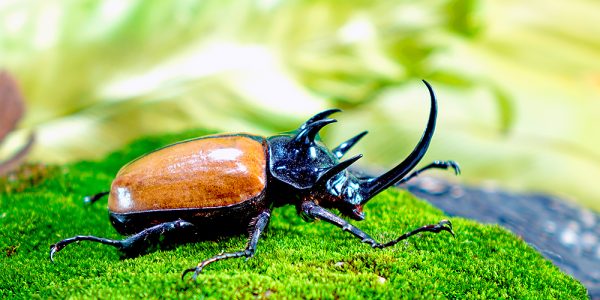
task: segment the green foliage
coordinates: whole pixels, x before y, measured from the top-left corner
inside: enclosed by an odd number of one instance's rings
[[[239,236],[178,246],[171,249],[163,249],[134,259],[121,259],[115,249],[102,245],[84,242],[70,246],[56,255],[56,264],[48,260],[49,244],[80,233],[112,238],[121,238],[109,225],[105,204],[87,206],[82,203],[82,196],[107,189],[115,173],[121,165],[143,153],[174,141],[208,133],[204,131],[190,131],[183,134],[140,140],[98,162],[81,162],[59,167],[24,167],[18,175],[0,179],[3,188],[0,195],[0,247],[1,251],[0,298],[63,298],[67,297],[132,298],[281,298],[487,298],[586,298],[586,289],[572,278],[564,274],[520,239],[501,227],[484,225],[460,218],[452,218],[457,235],[454,239],[447,233],[413,236],[407,243],[383,250],[371,249],[348,234],[324,222],[306,223],[297,216],[293,206],[275,210],[270,226],[259,243],[257,255],[246,262],[242,259],[223,261],[209,266],[196,282],[180,281],[181,271],[216,253],[240,249],[245,246],[245,237]],[[446,218],[439,210],[403,191],[392,189],[379,196],[366,207],[367,220],[358,225],[379,240],[389,240],[410,229]]]

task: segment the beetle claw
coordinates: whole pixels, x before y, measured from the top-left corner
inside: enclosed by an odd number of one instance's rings
[[[196,281],[197,278],[202,269],[196,269],[196,270],[193,275],[191,279],[192,281]]]
[[[60,251],[59,250],[56,244],[52,244],[54,245],[51,245],[50,250],[50,259],[53,264],[54,262],[53,256],[56,252]]]
[[[454,169],[455,175],[459,175],[461,174],[461,170],[459,164],[454,161],[448,161],[449,165]]]
[[[55,262],[53,257],[55,253],[59,252],[66,245],[60,244],[62,243],[58,243],[50,246],[50,259],[53,264]]]
[[[194,268],[191,268],[184,270],[181,276],[181,278],[183,281],[185,277],[188,273],[196,270],[195,266]]]
[[[203,267],[199,266],[196,267],[187,269],[182,273],[181,279],[184,280],[185,277],[188,273],[193,272],[195,272],[194,273],[190,279],[190,281],[196,281],[196,280],[198,276],[202,271]]]
[[[451,224],[450,220],[445,219],[441,221],[437,224],[439,230],[443,230],[449,232],[454,238],[455,236],[455,234],[452,227],[452,222]]]

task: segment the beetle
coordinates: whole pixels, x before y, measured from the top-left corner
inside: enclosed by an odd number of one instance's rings
[[[429,92],[431,104],[428,121],[424,133],[414,149],[399,165],[378,177],[364,177],[349,171],[348,167],[363,156],[358,155],[343,161],[339,159],[368,132],[363,132],[330,150],[320,140],[318,133],[322,127],[337,121],[328,117],[340,109],[331,109],[316,114],[294,131],[269,137],[246,134],[226,134],[206,136],[173,144],[140,157],[122,167],[113,181],[109,192],[102,192],[86,199],[91,204],[107,194],[110,221],[118,233],[130,236],[122,240],[113,240],[91,236],[75,236],[51,245],[50,258],[54,262],[54,255],[69,244],[83,240],[97,242],[115,247],[128,256],[147,250],[149,241],[158,241],[168,235],[201,237],[210,232],[228,236],[249,229],[249,242],[244,250],[216,255],[183,272],[182,279],[192,271],[194,281],[207,265],[224,259],[253,256],[260,236],[269,223],[272,209],[286,205],[294,205],[301,216],[308,221],[319,219],[330,223],[353,235],[374,248],[386,248],[420,232],[448,232],[454,236],[450,220],[442,220],[436,224],[422,226],[386,243],[380,243],[329,209],[337,209],[341,215],[359,221],[364,219],[363,206],[376,195],[390,186],[403,183],[427,169],[453,169],[458,176],[460,169],[455,161],[436,161],[411,173],[427,151],[434,132],[437,115],[437,101],[432,87],[423,80]]]

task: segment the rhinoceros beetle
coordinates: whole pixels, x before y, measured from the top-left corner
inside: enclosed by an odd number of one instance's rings
[[[327,117],[341,110],[332,109],[316,114],[295,131],[266,138],[248,134],[225,134],[202,137],[173,144],[140,157],[121,168],[112,184],[110,190],[86,199],[89,203],[109,194],[108,206],[111,223],[119,233],[130,236],[123,240],[113,240],[91,236],[77,236],[63,240],[51,246],[50,257],[71,243],[86,240],[113,246],[126,254],[140,253],[148,247],[148,241],[157,241],[169,234],[201,237],[209,233],[228,235],[249,229],[249,241],[245,250],[216,255],[183,272],[182,279],[188,272],[194,272],[192,279],[196,278],[207,265],[223,259],[253,256],[260,236],[269,222],[272,209],[286,205],[294,205],[302,217],[308,221],[319,219],[330,223],[353,235],[374,248],[386,248],[420,232],[448,232],[454,235],[450,220],[443,220],[436,224],[422,226],[386,243],[378,243],[366,233],[329,210],[336,209],[344,216],[360,221],[364,219],[363,206],[376,195],[390,186],[405,182],[427,169],[435,168],[444,169],[453,168],[457,175],[461,171],[455,161],[436,161],[409,174],[425,154],[434,133],[437,113],[437,104],[432,87],[424,81],[430,93],[431,103],[428,122],[422,138],[404,161],[379,177],[367,177],[356,175],[346,169],[363,156],[359,155],[340,162],[343,155],[368,132],[362,132],[330,151],[318,138],[320,128],[337,121]]]

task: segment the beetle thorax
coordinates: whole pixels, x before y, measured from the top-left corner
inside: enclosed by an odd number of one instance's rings
[[[336,172],[335,168],[340,165],[339,159],[320,141],[313,141],[309,144],[299,143],[292,134],[275,136],[268,139],[270,157],[269,164],[269,171],[274,179],[285,187],[286,192],[293,194],[288,201],[297,204],[303,201],[312,201],[324,207],[337,209],[344,214],[357,219],[362,219],[362,213],[357,210],[362,200],[359,180],[344,168]],[[336,173],[327,174],[331,170]]]
[[[274,178],[289,186],[298,190],[307,190],[313,187],[320,175],[326,170],[336,165],[338,161],[326,147],[319,142],[303,147],[294,142],[291,136],[287,135],[281,135],[268,138],[270,156],[269,163],[269,169]]]

